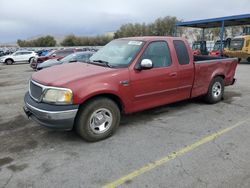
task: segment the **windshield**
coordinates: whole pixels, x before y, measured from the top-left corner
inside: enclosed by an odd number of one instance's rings
[[[216,50],[220,50],[220,42],[216,42],[213,48],[213,50],[218,51]],[[224,41],[222,44],[222,49],[224,49]]]
[[[136,55],[145,43],[141,41],[125,40],[119,39],[121,40],[116,40],[112,41],[102,48],[97,52],[90,58],[90,62],[100,61],[107,62],[110,66],[115,67],[126,67],[132,62]]]
[[[243,46],[244,40],[243,38],[236,38],[238,39],[233,39],[230,44],[230,49],[233,50],[241,50]]]
[[[67,62],[74,61],[75,60],[76,62],[77,58],[77,54],[73,53],[74,54],[71,54],[67,56],[60,60],[62,62]]]

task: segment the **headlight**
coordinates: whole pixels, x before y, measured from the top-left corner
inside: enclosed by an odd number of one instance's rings
[[[51,103],[62,104],[72,104],[72,97],[73,99],[72,91],[68,89],[58,89],[50,88],[52,89],[47,89],[46,88],[45,93],[42,100],[45,102]]]

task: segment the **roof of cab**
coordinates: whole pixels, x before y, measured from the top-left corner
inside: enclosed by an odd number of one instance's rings
[[[170,39],[176,39],[183,40],[183,38],[181,37],[163,36],[140,36],[136,37],[132,37],[120,38],[122,40],[137,40],[146,42],[147,41],[157,40]]]

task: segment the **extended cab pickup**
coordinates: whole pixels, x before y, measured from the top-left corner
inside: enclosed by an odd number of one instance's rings
[[[237,59],[233,58],[223,58],[204,56],[193,56],[192,51],[187,41],[183,38],[167,37],[134,37],[114,40],[105,46],[91,57],[89,62],[81,63],[67,64],[53,67],[34,73],[29,83],[29,89],[24,98],[24,110],[27,115],[39,123],[45,126],[57,129],[70,130],[74,128],[80,136],[89,141],[97,141],[108,137],[113,134],[120,122],[120,115],[123,113],[127,114],[179,101],[201,96],[209,103],[214,103],[218,102],[223,98],[224,86],[232,85],[235,81],[234,77],[237,64]]]

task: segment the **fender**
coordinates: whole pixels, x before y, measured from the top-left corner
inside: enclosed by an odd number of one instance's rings
[[[221,68],[217,69],[216,69],[213,73],[210,78],[210,82],[209,83],[217,76],[221,76],[224,80],[225,76],[225,70],[224,70]]]
[[[97,83],[94,85],[89,85],[88,87],[84,87],[84,89],[78,90],[74,96],[74,103],[78,104],[82,104],[89,100],[90,99],[96,96],[107,95],[105,96],[110,95],[116,97],[120,102],[123,108],[122,110],[126,113],[128,110],[128,109],[131,104],[129,103],[131,103],[126,95],[126,91],[123,89],[119,87],[116,86],[118,85],[113,85],[106,83]]]

